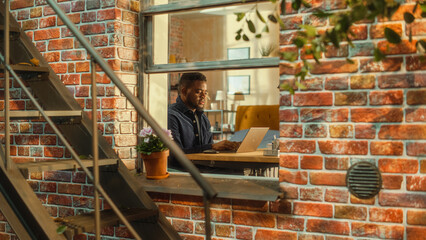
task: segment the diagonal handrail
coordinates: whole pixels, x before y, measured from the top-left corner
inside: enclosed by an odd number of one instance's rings
[[[204,192],[208,199],[213,199],[217,194],[217,193],[209,182],[205,180],[192,162],[188,160],[184,153],[171,139],[162,129],[161,127],[145,109],[137,97],[133,95],[119,78],[115,74],[108,64],[98,53],[94,47],[90,44],[82,33],[78,29],[75,25],[66,15],[57,3],[53,0],[45,0],[55,12],[88,52],[91,56],[120,90],[143,118],[149,124],[164,143],[171,151],[181,164],[191,175]]]
[[[34,105],[49,124],[53,130],[58,136],[66,148],[71,154],[74,159],[80,166],[86,174],[89,179],[94,183],[94,178],[92,174],[88,169],[88,168],[84,166],[79,156],[78,155],[59,130],[51,119],[45,112],[41,106],[37,101],[23,82],[9,64],[6,64],[4,56],[0,52],[0,61],[3,62],[6,70],[11,73],[11,74],[18,83],[22,89]],[[95,190],[99,192],[104,198],[108,203],[123,223],[123,224],[127,226],[131,234],[137,239],[141,240],[141,239],[135,230],[130,223],[124,216],[119,209],[105,191],[100,185],[94,185]]]

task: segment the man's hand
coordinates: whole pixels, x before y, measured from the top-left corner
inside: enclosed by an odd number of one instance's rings
[[[236,142],[225,140],[222,141],[217,143],[212,144],[212,149],[215,150],[219,150],[217,151],[224,150],[236,150],[240,146],[241,142]]]

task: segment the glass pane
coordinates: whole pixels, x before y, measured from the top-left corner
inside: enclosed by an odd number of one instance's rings
[[[261,58],[262,54],[270,57],[277,56],[279,49],[278,45],[279,33],[279,25],[271,22],[267,20],[269,14],[273,13],[275,5],[269,2],[257,4],[257,8],[266,21],[266,24],[261,21],[254,10],[256,5],[252,4],[214,8],[188,12],[180,12],[167,15],[168,23],[168,52],[167,57],[160,58],[156,55],[162,53],[162,48],[158,49],[154,52],[154,64],[214,61],[257,58]],[[262,38],[256,38],[254,33],[250,32],[248,27],[246,21],[251,21],[256,30],[256,34],[261,32]],[[253,9],[250,13],[246,14],[245,18],[238,22],[236,12],[246,12]],[[236,41],[236,32],[242,27],[241,39]],[[251,41],[244,41],[242,37],[245,34]],[[267,23],[269,32],[262,32]],[[153,17],[160,19],[166,15],[160,15]],[[161,44],[159,39],[152,44]],[[265,54],[265,48],[270,50]]]

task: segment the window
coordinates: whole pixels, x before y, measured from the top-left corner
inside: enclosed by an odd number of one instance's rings
[[[142,25],[143,47],[141,67],[142,71],[141,78],[142,85],[140,91],[143,95],[143,100],[149,103],[147,108],[155,118],[167,118],[163,111],[156,115],[160,105],[166,110],[168,104],[173,103],[177,96],[177,84],[181,73],[191,71],[200,71],[207,76],[208,89],[210,93],[210,102],[206,104],[206,109],[211,109],[214,104],[223,104],[221,108],[222,119],[218,120],[213,111],[208,114],[212,126],[222,130],[221,135],[215,139],[230,138],[230,134],[223,134],[224,128],[231,134],[235,120],[235,105],[279,105],[279,99],[279,77],[278,66],[279,62],[278,53],[279,25],[269,23],[269,34],[263,34],[261,39],[249,34],[250,41],[236,40],[236,33],[244,24],[236,21],[236,12],[245,12],[257,5],[260,13],[266,16],[273,11],[274,5],[268,1],[261,3],[256,3],[228,0],[201,0],[197,1],[174,1],[169,3],[146,6],[142,14]],[[251,19],[258,28],[262,28],[262,24],[253,11]],[[223,103],[215,101],[216,95],[219,91],[223,93]],[[235,93],[241,90],[244,95],[243,100],[235,98]],[[163,89],[168,89],[165,94],[156,88],[160,81],[163,85]],[[159,99],[163,98],[167,99],[167,103],[158,104]],[[271,49],[270,54],[265,56],[264,49]],[[245,32],[250,33],[247,28]]]

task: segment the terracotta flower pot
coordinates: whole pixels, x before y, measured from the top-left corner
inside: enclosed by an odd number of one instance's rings
[[[170,175],[167,171],[167,158],[169,155],[169,150],[165,150],[167,151],[157,152],[153,152],[149,155],[141,154],[141,158],[143,159],[145,165],[146,173],[146,178],[149,179],[161,179],[166,178]]]

